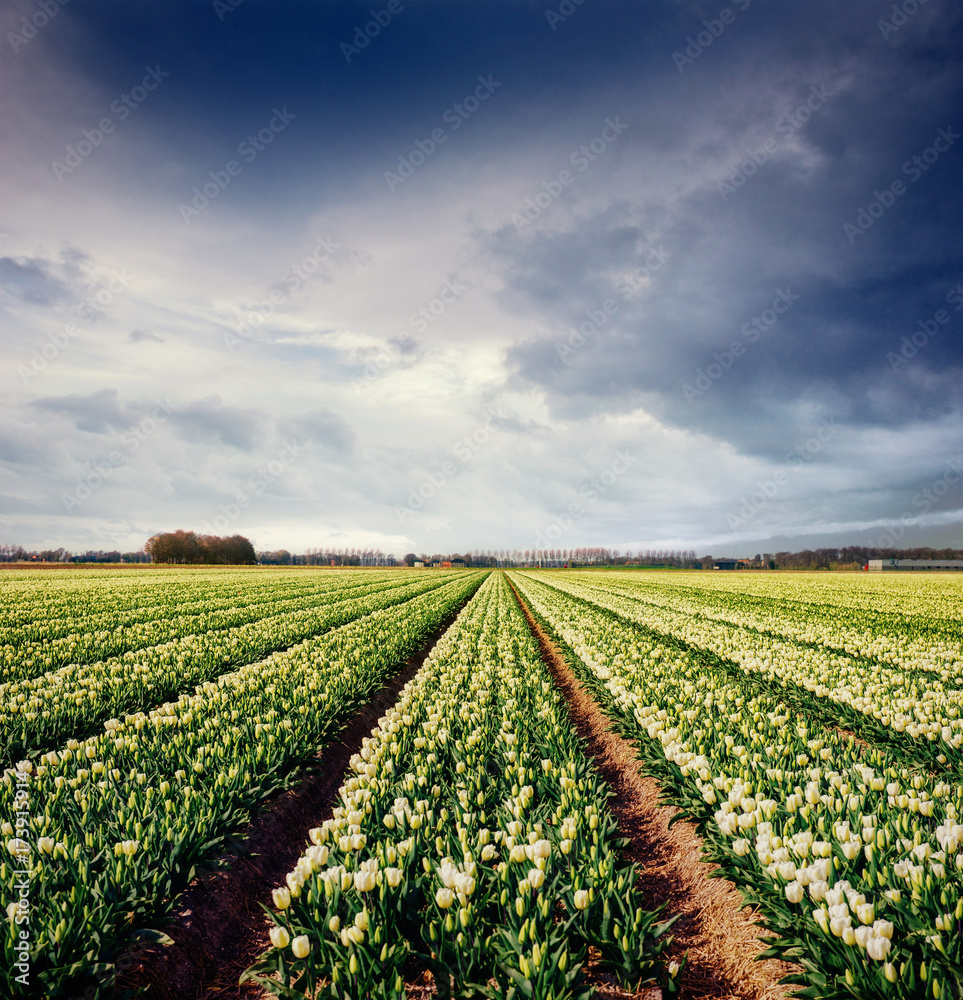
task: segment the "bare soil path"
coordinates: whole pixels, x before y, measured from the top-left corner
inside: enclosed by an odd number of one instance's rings
[[[461,607],[438,628],[422,651],[410,658],[403,667],[341,731],[338,735],[299,770],[303,777],[268,803],[246,832],[222,858],[230,868],[202,873],[181,896],[174,921],[163,929],[174,944],[144,946],[122,956],[115,992],[140,989],[148,1000],[252,1000],[270,995],[255,983],[238,984],[239,977],[270,946],[268,935],[270,926],[260,905],[272,907],[271,890],[282,885],[308,844],[308,831],[330,817],[351,757],[361,749],[361,742],[377,724],[377,720],[394,704],[404,684],[415,675],[436,642],[460,611]]]
[[[149,1000],[262,1000],[269,995],[255,983],[238,984],[239,976],[269,947],[267,921],[260,905],[271,906],[271,889],[281,885],[308,843],[308,830],[329,818],[351,757],[423,662],[435,641],[455,618],[454,613],[425,646],[345,727],[336,738],[302,767],[303,778],[271,801],[225,858],[231,867],[202,873],[181,896],[175,920],[163,929],[174,944],[144,946],[122,956],[116,991],[139,990]],[[706,878],[715,867],[700,860],[701,840],[688,822],[668,823],[677,810],[659,805],[660,786],[655,780],[640,776],[635,745],[612,731],[610,722],[574,675],[558,649],[537,622],[516,589],[515,593],[551,672],[569,703],[572,718],[599,770],[614,792],[609,804],[618,819],[620,834],[630,840],[627,856],[639,866],[638,888],[645,906],[654,907],[668,898],[670,911],[684,914],[674,926],[671,957],[689,956],[680,978],[682,1000],[705,1000],[725,997],[734,1000],[781,1000],[791,993],[777,981],[793,968],[777,961],[755,962],[764,932],[734,885],[720,878]],[[656,1000],[659,990],[630,994],[590,963],[588,975],[603,1000]],[[417,1000],[435,995],[429,974],[408,983],[409,996]]]
[[[640,775],[636,745],[613,732],[610,721],[572,672],[562,653],[540,625],[517,590],[512,587],[555,680],[568,701],[574,723],[598,769],[615,793],[608,804],[618,820],[620,834],[631,842],[626,854],[639,868],[637,888],[649,909],[668,899],[670,913],[683,913],[671,930],[675,939],[668,954],[680,960],[687,951],[688,960],[680,976],[681,996],[687,1000],[724,997],[736,1000],[775,1000],[791,996],[791,988],[779,984],[780,978],[796,970],[793,966],[772,960],[757,963],[756,956],[765,948],[759,938],[766,933],[732,882],[708,875],[719,867],[701,860],[702,841],[691,824],[682,820],[668,826],[677,809],[659,804],[660,786],[654,779]],[[628,997],[633,995],[599,981],[600,996]]]

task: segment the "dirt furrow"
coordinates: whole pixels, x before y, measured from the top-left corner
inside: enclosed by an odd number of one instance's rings
[[[260,905],[272,907],[271,890],[281,885],[309,843],[308,831],[331,817],[338,790],[344,782],[350,758],[361,749],[362,739],[370,734],[378,719],[395,703],[402,687],[417,673],[436,641],[456,618],[460,607],[433,635],[424,649],[407,661],[405,665],[341,731],[336,738],[301,768],[302,777],[271,801],[246,832],[220,860],[230,867],[201,874],[180,897],[174,922],[162,928],[174,944],[144,946],[121,956],[115,991],[140,990],[148,1000],[253,1000],[271,995],[255,983],[238,984],[239,977],[269,946],[269,923]]]
[[[691,824],[682,820],[668,826],[677,809],[659,804],[661,788],[656,780],[640,775],[637,750],[633,742],[617,735],[597,703],[575,676],[564,657],[531,612],[520,593],[512,587],[542,652],[543,657],[569,704],[571,716],[597,768],[615,793],[609,803],[618,821],[620,834],[631,842],[626,855],[639,866],[638,891],[649,909],[667,900],[670,913],[683,913],[670,932],[675,936],[668,955],[679,960],[688,952],[688,960],[680,976],[681,996],[687,1000],[727,997],[736,1000],[775,1000],[791,996],[791,988],[778,982],[796,968],[775,960],[755,961],[764,946],[759,937],[767,933],[756,921],[756,911],[746,905],[734,884],[720,877],[708,877],[719,867],[701,860],[702,841]],[[599,984],[601,996],[628,997],[628,993]]]

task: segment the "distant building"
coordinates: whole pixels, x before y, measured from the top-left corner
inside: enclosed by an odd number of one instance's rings
[[[452,568],[452,562],[448,560],[443,560],[440,564],[442,568]]]
[[[963,571],[963,560],[922,560],[900,559],[891,558],[869,560],[866,568],[871,572],[890,571]]]
[[[465,568],[466,564],[464,560],[453,560],[448,564],[453,568]]]
[[[748,568],[748,560],[725,558],[713,559],[713,568],[717,570],[734,570]]]
[[[413,564],[414,567],[419,568],[423,568],[426,564],[422,561],[415,561]]]

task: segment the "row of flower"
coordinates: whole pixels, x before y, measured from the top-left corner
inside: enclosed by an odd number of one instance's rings
[[[237,626],[188,636],[92,664],[73,664],[41,676],[0,686],[0,764],[10,764],[22,756],[57,747],[69,738],[82,736],[114,715],[145,709],[239,665],[253,661],[380,609],[405,601],[417,594],[426,592],[451,579],[450,575],[384,580],[372,588],[362,588],[362,597],[353,590],[319,597],[313,606],[269,616]]]
[[[311,845],[275,892],[271,951],[246,975],[287,996],[330,995],[344,999],[405,997],[405,975],[426,967],[432,971],[438,996],[560,999],[577,995],[588,946],[594,946],[624,982],[634,986],[658,976],[671,988],[677,968],[660,968],[671,920],[641,908],[634,896],[634,867],[619,860],[616,823],[605,805],[609,793],[583,753],[562,698],[541,663],[538,649],[503,575],[491,577],[434,649],[355,757],[331,818],[310,832]]]
[[[862,737],[898,748],[920,763],[939,768],[948,764],[957,771],[963,767],[963,689],[945,684],[932,674],[914,674],[887,664],[841,655],[698,615],[695,604],[686,611],[657,606],[635,596],[624,596],[617,587],[576,576],[558,581],[556,587],[648,628],[737,663],[743,670],[772,679],[786,688],[811,694],[810,704],[823,701]]]
[[[163,601],[140,605],[125,612],[110,611],[91,615],[84,614],[84,592],[77,593],[73,616],[0,629],[0,679],[5,682],[36,676],[69,663],[93,662],[184,636],[237,625],[286,610],[308,607],[329,595],[365,587],[383,586],[390,578],[384,573],[337,578],[329,575],[308,577],[275,574],[271,583],[255,586],[234,577],[230,593],[191,594],[192,600],[180,601],[175,592]],[[6,609],[0,600],[0,611]]]
[[[730,670],[670,640],[639,629],[620,617],[523,574],[516,581],[536,614],[564,648],[573,665],[626,734],[636,739],[645,769],[661,781],[666,796],[697,823],[712,858],[760,909],[776,934],[768,953],[801,963],[805,997],[915,998],[960,996],[963,967],[963,787],[909,766],[897,755],[859,746],[790,706],[759,677]]]
[[[111,615],[118,617],[148,609],[172,609],[179,605],[230,597],[240,589],[246,592],[262,591],[276,581],[277,569],[273,567],[170,566],[119,571],[117,567],[85,566],[81,569],[25,571],[0,576],[0,604],[4,609],[4,628],[24,629],[29,637],[46,638],[60,635],[65,624],[77,619],[105,620]]]
[[[856,573],[842,574],[810,571],[793,573],[721,572],[702,574],[696,584],[702,589],[723,594],[739,594],[777,601],[788,601],[817,608],[839,608],[858,613],[872,610],[901,618],[937,621],[958,617],[960,590],[963,583],[957,575],[909,573],[862,574]]]
[[[148,711],[109,721],[99,734],[6,771],[0,784],[0,813],[8,855],[0,866],[0,878],[9,904],[0,977],[0,995],[23,995],[15,980],[21,934],[25,933],[31,987],[46,996],[69,996],[83,991],[85,977],[109,972],[110,959],[133,932],[167,913],[177,892],[191,879],[193,866],[217,852],[227,839],[240,833],[261,801],[291,781],[294,767],[317,750],[388,675],[417,650],[482,582],[483,574],[462,574],[452,581],[360,619],[197,687],[194,693]]]
[[[679,585],[678,578],[653,580],[649,577],[640,587],[637,575],[611,574],[605,579],[621,591],[656,605],[699,614],[714,619],[812,644],[834,652],[880,661],[903,669],[937,675],[942,681],[953,680],[958,686],[963,680],[963,643],[960,639],[958,622],[951,616],[933,618],[861,608],[849,608],[841,613],[841,606],[793,601],[783,598],[720,591],[703,585],[704,577]],[[957,610],[963,597],[957,581],[951,578],[944,584],[955,597]],[[837,583],[843,589],[853,585],[853,578],[844,578]],[[770,588],[776,590],[784,577]]]

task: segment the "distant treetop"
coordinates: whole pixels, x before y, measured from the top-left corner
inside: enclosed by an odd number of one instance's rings
[[[154,563],[199,564],[254,564],[258,561],[252,543],[246,538],[238,534],[228,537],[219,537],[208,535],[198,535],[193,532],[178,530],[152,536],[145,545],[144,550]]]

